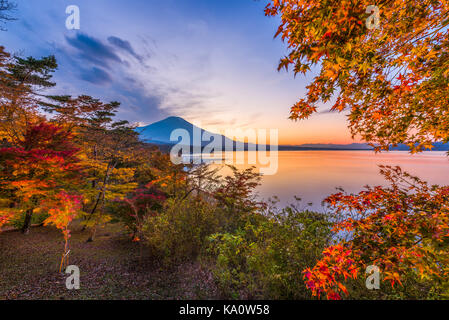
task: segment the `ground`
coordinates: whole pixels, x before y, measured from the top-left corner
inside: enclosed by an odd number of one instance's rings
[[[119,224],[109,224],[100,230],[94,242],[87,243],[88,231],[81,232],[79,225],[74,226],[70,243],[71,252],[69,264],[77,265],[80,270],[80,290],[68,290],[65,285],[68,274],[58,272],[61,257],[64,247],[63,235],[56,229],[51,227],[40,227],[32,228],[28,236],[16,231],[0,233],[0,299],[152,299],[213,299],[220,298],[212,277],[207,268],[199,262],[187,262],[176,267],[168,268],[149,255],[148,250],[143,249],[140,257],[139,243],[131,242],[129,237]]]

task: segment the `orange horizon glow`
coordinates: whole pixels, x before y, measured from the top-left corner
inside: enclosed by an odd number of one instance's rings
[[[352,138],[350,131],[347,126],[346,118],[344,114],[332,113],[334,114],[321,114],[315,115],[308,119],[296,122],[288,119],[278,114],[269,116],[269,115],[262,117],[256,121],[244,126],[226,126],[225,124],[217,126],[208,126],[206,121],[197,120],[191,122],[200,127],[214,133],[219,133],[224,135],[227,128],[235,130],[262,129],[274,129],[278,130],[278,145],[285,145],[318,144],[340,144],[365,143],[358,137]],[[256,141],[248,141],[252,143],[256,143]],[[267,136],[269,135],[267,130]]]

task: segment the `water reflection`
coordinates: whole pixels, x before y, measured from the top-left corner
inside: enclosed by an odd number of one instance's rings
[[[449,161],[445,152],[426,152],[414,155],[401,151],[376,154],[370,151],[279,151],[278,156],[278,169],[276,174],[264,176],[262,180],[262,184],[258,189],[260,197],[265,198],[277,195],[284,205],[292,202],[295,195],[301,197],[305,203],[309,202],[313,203],[312,209],[321,209],[321,202],[327,196],[335,192],[335,187],[341,187],[350,192],[358,192],[366,185],[386,185],[385,181],[379,173],[378,165],[399,165],[404,170],[433,184],[449,185]],[[222,164],[226,158],[217,157],[214,165],[222,167],[220,174],[225,175],[229,173],[228,169]],[[245,168],[251,165],[246,163],[235,165],[239,168]],[[236,156],[228,154],[228,161],[230,156],[236,158]],[[246,151],[245,159],[249,159]],[[261,168],[260,163],[255,166]]]

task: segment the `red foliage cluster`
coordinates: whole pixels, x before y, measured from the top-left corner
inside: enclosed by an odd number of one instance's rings
[[[389,281],[392,287],[397,283],[401,284],[404,277],[411,276],[423,279],[432,279],[434,284],[445,280],[449,274],[449,187],[430,186],[425,182],[404,172],[398,167],[382,167],[381,172],[391,184],[391,188],[379,187],[370,188],[355,195],[337,193],[327,198],[326,202],[336,209],[336,213],[345,217],[334,228],[335,232],[343,232],[350,235],[350,239],[328,248],[323,253],[323,257],[313,268],[304,270],[304,277],[308,288],[317,296],[324,294],[330,299],[340,299],[340,293],[348,294],[343,282],[349,277],[355,279],[369,265],[374,265],[380,268],[383,281]]]
[[[27,129],[24,139],[20,142],[18,146],[0,149],[0,160],[4,161],[6,171],[9,168],[16,168],[18,165],[34,167],[39,166],[56,166],[65,171],[77,171],[80,169],[76,164],[77,161],[76,154],[79,150],[72,142],[73,135],[61,127],[47,123],[41,123]]]
[[[74,188],[80,180],[81,174],[77,154],[79,150],[72,142],[73,135],[62,127],[48,123],[41,123],[27,128],[25,135],[15,146],[0,149],[0,188],[8,195],[9,203],[7,208],[0,208],[0,223],[5,223],[16,214],[20,214],[24,211],[31,212],[40,208],[48,208],[48,203],[59,203],[63,205],[65,200],[77,202],[73,195],[69,200],[65,190]]]
[[[306,280],[306,286],[311,290],[313,294],[319,297],[322,293],[326,293],[327,297],[333,300],[340,299],[340,294],[333,288],[338,287],[343,293],[348,294],[346,287],[338,281],[341,274],[345,280],[349,277],[356,279],[358,272],[358,268],[355,264],[355,262],[351,257],[352,251],[340,244],[325,249],[323,252],[323,259],[319,261],[313,269],[314,270],[308,269],[304,270],[304,276]]]
[[[118,205],[114,212],[131,231],[132,235],[133,241],[140,241],[142,228],[145,222],[148,217],[155,216],[160,212],[163,207],[163,205],[167,198],[167,194],[151,183],[137,189],[124,198],[115,200]]]
[[[134,209],[129,211],[129,215],[135,218],[138,216],[144,215],[148,213],[155,215],[157,210],[160,209],[163,203],[167,198],[165,193],[150,184],[144,187],[146,188],[141,188],[137,189],[128,197],[122,200]]]

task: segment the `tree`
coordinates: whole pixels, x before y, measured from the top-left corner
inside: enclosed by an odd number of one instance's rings
[[[82,197],[75,194],[68,194],[64,189],[59,192],[51,199],[47,199],[42,204],[40,210],[47,210],[49,217],[44,221],[44,225],[52,224],[62,231],[64,238],[65,244],[60,265],[59,271],[60,273],[64,265],[68,266],[69,256],[69,245],[70,231],[69,226],[73,219],[75,219],[79,214],[81,210]]]
[[[104,210],[106,202],[125,195],[136,188],[137,184],[134,180],[135,171],[139,160],[142,156],[142,152],[141,143],[138,139],[138,134],[131,128],[125,120],[120,122],[113,122],[109,127],[101,128],[91,128],[87,131],[92,133],[91,139],[95,141],[93,144],[87,144],[87,148],[92,148],[94,158],[86,159],[86,162],[92,184],[90,188],[92,197],[91,206],[87,216],[86,222],[93,227],[91,235],[87,241],[93,241],[98,223],[102,221],[107,221],[108,217],[104,215]]]
[[[347,235],[349,239],[344,239],[324,250],[322,259],[312,268],[304,269],[304,278],[309,289],[317,296],[323,295],[330,299],[340,299],[342,295],[351,295],[345,284],[351,279],[356,279],[364,273],[367,266],[374,265],[379,268],[384,282],[388,282],[392,287],[400,286],[404,283],[425,284],[416,296],[405,296],[405,298],[414,298],[449,297],[449,284],[448,280],[449,270],[449,187],[430,186],[426,183],[396,167],[381,166],[381,172],[392,185],[388,188],[379,186],[365,190],[355,195],[348,195],[340,192],[329,197],[325,200],[342,218],[334,227],[334,231]],[[404,285],[406,291],[416,286]]]
[[[149,146],[147,156],[136,169],[136,181],[143,185],[150,183],[161,190],[166,193],[168,198],[186,197],[193,191],[189,182],[187,183],[189,172],[185,168],[185,164],[175,164],[170,161],[170,155],[166,153],[163,153],[158,150],[151,150]]]
[[[130,193],[126,197],[116,200],[117,204],[117,207],[113,207],[113,214],[117,216],[126,226],[131,232],[133,241],[140,241],[142,238],[142,231],[144,223],[146,222],[149,216],[153,216],[161,212],[163,204],[166,199],[166,194],[161,191],[150,182],[146,185],[137,189]]]
[[[147,154],[138,138],[136,133],[127,121],[114,121],[113,119],[120,104],[116,102],[105,103],[97,99],[84,95],[73,98],[69,96],[54,96],[48,95],[39,103],[45,111],[53,114],[52,121],[64,125],[70,130],[76,133],[76,141],[82,151],[80,157],[86,173],[86,182],[80,191],[84,194],[86,200],[83,206],[86,213],[83,230],[90,226],[92,231],[88,241],[93,241],[98,224],[109,220],[110,216],[105,213],[105,208],[113,199],[122,198],[138,186],[134,180],[135,170]]]
[[[52,119],[55,122],[65,125],[74,130],[78,130],[81,134],[83,140],[87,139],[89,141],[93,139],[88,139],[92,131],[104,129],[111,123],[120,104],[114,101],[109,103],[105,103],[90,96],[82,95],[74,98],[68,95],[62,96],[46,95],[44,100],[39,101],[40,106],[42,106],[44,111],[54,115]]]
[[[0,210],[0,220],[7,221],[13,216],[25,215],[22,229],[22,233],[28,233],[33,213],[39,210],[43,203],[50,202],[62,191],[75,190],[82,174],[77,156],[78,150],[72,142],[72,135],[61,127],[46,123],[41,123],[28,128],[23,139],[19,141],[17,146],[0,149],[0,195],[2,206]]]
[[[220,167],[213,168],[209,164],[205,163],[200,163],[202,164],[193,165],[189,168],[187,177],[186,178],[186,183],[190,188],[187,192],[185,196],[186,198],[191,192],[196,191],[196,197],[198,198],[202,196],[205,198],[208,196],[213,197],[213,191],[216,190],[220,183],[221,176],[217,174],[220,170]]]
[[[212,191],[212,196],[218,207],[223,209],[222,219],[226,222],[228,230],[233,230],[243,223],[248,217],[258,213],[260,211],[265,208],[265,204],[257,199],[257,194],[256,187],[260,185],[261,176],[260,173],[255,172],[255,167],[254,166],[241,170],[237,169],[234,165],[226,165],[231,170],[231,174],[224,176],[221,180],[219,185]]]
[[[307,73],[313,65],[318,67],[319,73],[307,87],[307,95],[296,103],[291,109],[290,119],[297,120],[307,118],[317,110],[318,104],[332,101],[331,111],[349,111],[348,120],[353,137],[359,135],[364,140],[376,146],[377,150],[401,143],[408,144],[413,152],[431,148],[434,141],[449,142],[449,136],[449,35],[448,31],[449,2],[445,0],[420,1],[384,0],[377,1],[359,0],[332,0],[323,2],[318,0],[271,0],[264,13],[268,16],[279,16],[282,21],[275,36],[281,35],[282,39],[287,42],[289,54],[280,61],[279,70],[293,65],[293,73]],[[379,28],[367,24],[375,13],[366,8],[374,4],[380,9]]]
[[[232,175],[225,176],[222,183],[214,192],[214,197],[217,201],[231,212],[236,213],[251,213],[256,211],[260,207],[261,203],[257,201],[255,189],[259,184],[260,186],[261,175],[255,172],[255,167],[251,167],[240,171],[234,166],[228,165],[232,172]]]
[[[44,57],[40,59],[36,59],[32,57],[25,58],[13,57],[6,53],[3,47],[0,47],[0,138],[5,138],[13,144],[20,141],[25,133],[27,128],[34,123],[45,121],[44,117],[38,113],[38,106],[42,98],[39,91],[55,86],[55,82],[51,82],[52,74],[57,67],[55,56]]]

